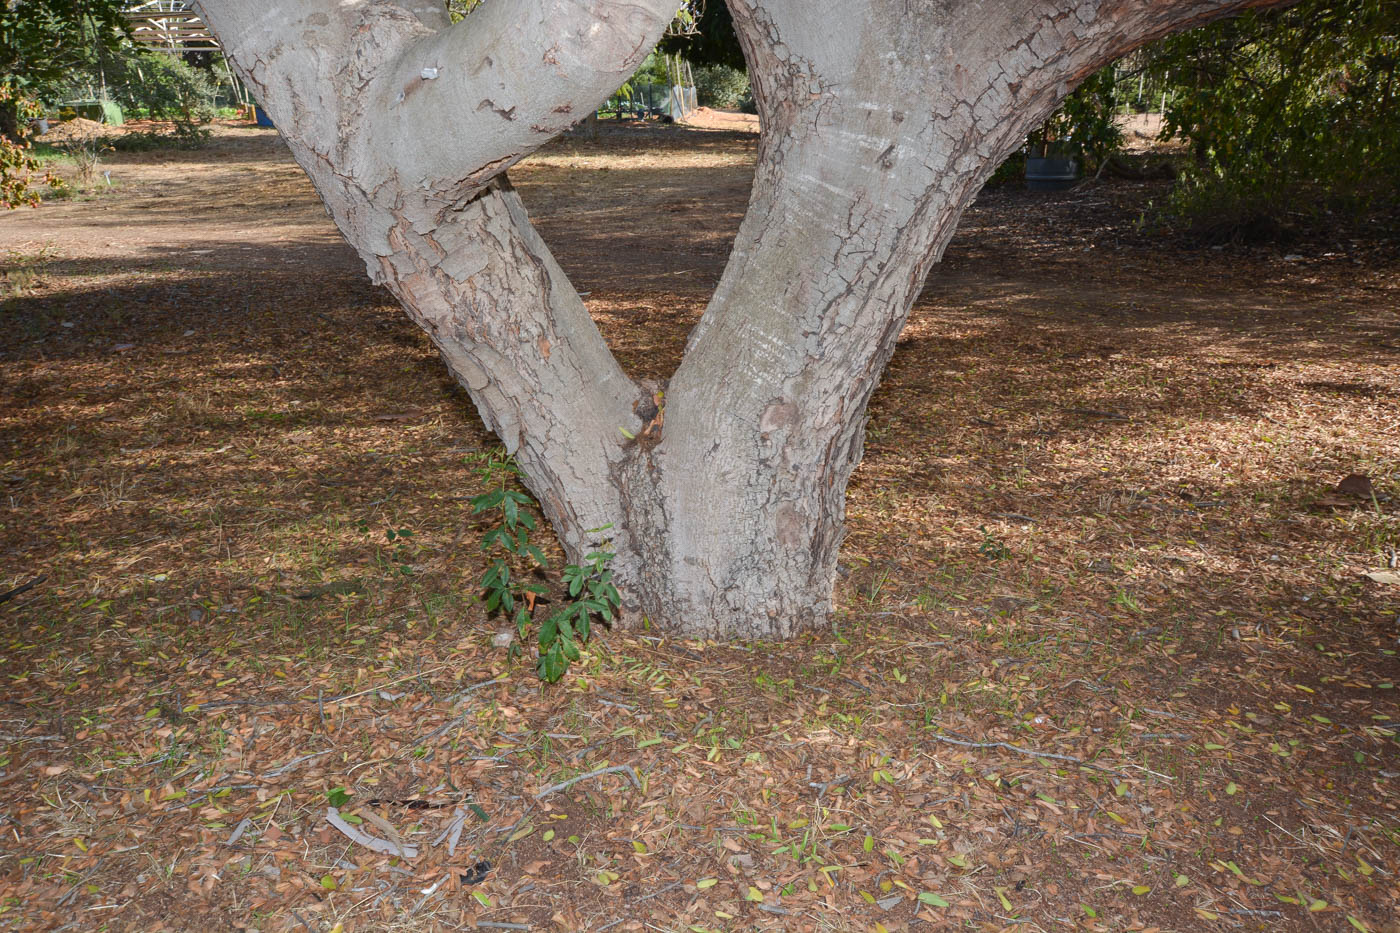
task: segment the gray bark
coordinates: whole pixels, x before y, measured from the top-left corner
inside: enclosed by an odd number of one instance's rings
[[[533,230],[504,170],[600,104],[633,70],[670,19],[675,0],[494,0],[452,28],[434,0],[301,0],[279,3],[203,0],[202,12],[306,169],[347,239],[431,337],[489,425],[516,456],[571,557],[584,553],[589,530],[609,523],[631,621],[705,637],[782,638],[827,622],[849,477],[861,458],[866,408],[914,298],[951,237],[961,213],[998,162],[1083,79],[1104,63],[1157,36],[1257,3],[1249,0],[850,0],[830,5],[801,0],[729,0],[750,67],[764,131],[751,201],[726,270],[658,409],[659,398],[621,373],[576,293]]]

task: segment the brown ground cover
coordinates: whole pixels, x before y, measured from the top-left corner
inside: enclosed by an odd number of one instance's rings
[[[1399,585],[1390,581],[1400,544],[1400,280],[1390,246],[1364,239],[1256,249],[1197,249],[1139,234],[1135,222],[1160,187],[1117,182],[1054,195],[984,193],[919,302],[872,408],[867,453],[851,489],[836,631],[787,644],[722,645],[609,633],[556,688],[506,658],[473,595],[482,529],[469,508],[491,440],[420,334],[366,278],[272,132],[223,126],[209,149],[107,156],[113,189],[0,217],[0,591],[44,578],[0,606],[0,930],[264,930],[1393,930],[1400,873]],[[512,174],[543,230],[631,371],[668,373],[719,272],[746,199],[756,138],[740,131],[635,127],[556,143]],[[415,850],[413,858],[375,852],[326,822],[332,804],[360,831]],[[1351,472],[1371,477],[1374,498],[1334,491]]]

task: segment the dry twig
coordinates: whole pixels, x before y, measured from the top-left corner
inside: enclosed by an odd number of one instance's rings
[[[569,779],[550,786],[534,795],[534,799],[539,800],[551,794],[566,789],[582,781],[611,773],[625,773],[636,787],[640,789],[641,783],[634,769],[629,765],[618,765],[602,768]]]
[[[932,739],[949,744],[976,749],[984,749],[999,748],[1027,756],[1067,761],[1094,770],[1123,777],[1122,772],[1096,765],[1073,756],[1020,747],[1004,742],[976,742],[960,740],[940,735],[933,735]]]

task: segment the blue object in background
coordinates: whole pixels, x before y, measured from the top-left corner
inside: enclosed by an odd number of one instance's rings
[[[255,125],[262,127],[275,128],[273,122],[265,111],[259,106],[255,105]]]

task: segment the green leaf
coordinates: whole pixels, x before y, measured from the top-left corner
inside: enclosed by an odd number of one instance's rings
[[[949,902],[937,894],[930,892],[920,892],[917,897],[920,902],[927,905],[943,908],[949,907]]]
[[[541,654],[537,668],[538,673],[542,680],[548,683],[557,683],[567,670],[568,664],[556,647],[542,654]]]
[[[330,805],[339,809],[349,802],[350,797],[345,787],[336,787],[327,792],[327,798]]]
[[[557,637],[560,614],[556,613],[547,618],[541,626],[538,638],[539,644],[542,650],[550,647]]]
[[[699,890],[706,890],[715,886],[718,882],[718,878],[706,878],[696,881],[696,888]]]
[[[505,497],[505,490],[498,489],[491,492],[472,498],[470,502],[475,513],[479,513],[499,506]]]

